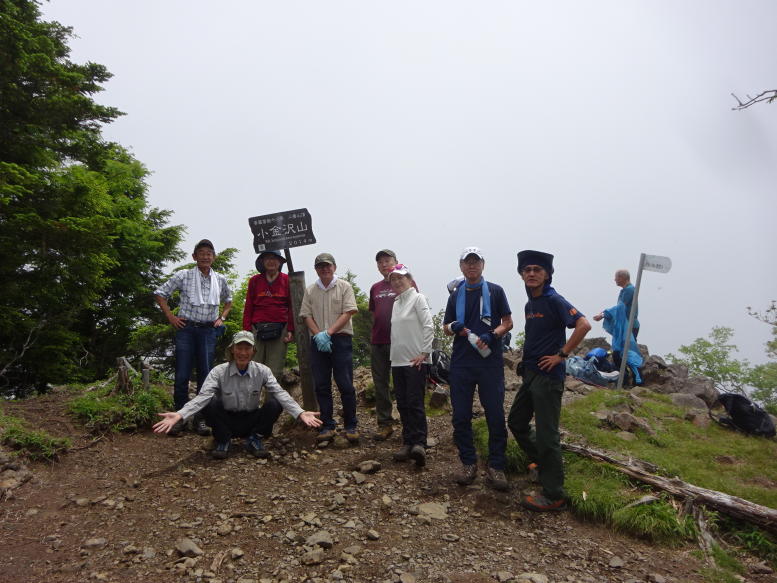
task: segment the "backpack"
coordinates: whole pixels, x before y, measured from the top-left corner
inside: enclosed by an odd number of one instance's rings
[[[717,400],[725,409],[728,414],[715,420],[723,426],[740,431],[746,434],[767,437],[774,437],[776,433],[774,423],[768,413],[741,394],[731,393],[724,393],[719,396]]]
[[[449,384],[449,377],[451,361],[449,355],[442,350],[434,349],[431,358],[432,362],[429,368],[429,376],[431,380],[438,384]]]

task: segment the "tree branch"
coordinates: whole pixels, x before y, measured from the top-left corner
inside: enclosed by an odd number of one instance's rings
[[[9,361],[5,365],[0,372],[0,378],[6,375],[11,366],[17,361],[21,359],[29,348],[37,341],[37,333],[42,329],[45,324],[45,320],[40,320],[30,331],[23,345],[18,353]]]
[[[747,100],[745,101],[740,100],[736,94],[732,93],[731,94],[738,103],[737,107],[732,107],[732,110],[742,110],[749,107],[754,104],[765,101],[769,104],[777,99],[777,89],[763,91],[754,97],[747,95]]]

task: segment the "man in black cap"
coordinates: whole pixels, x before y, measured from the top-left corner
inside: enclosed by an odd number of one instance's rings
[[[523,382],[516,396],[508,417],[508,425],[520,446],[526,452],[532,465],[538,468],[542,494],[524,497],[520,502],[524,507],[536,511],[565,510],[564,474],[560,443],[559,423],[565,372],[564,361],[592,327],[585,317],[551,287],[553,268],[553,255],[538,251],[526,250],[518,253],[518,271],[523,280],[529,300],[525,307],[525,337],[523,357]],[[573,332],[567,341],[565,328],[574,328]],[[534,416],[536,430],[531,430],[530,423]]]
[[[388,278],[397,262],[396,254],[391,249],[381,249],[375,256],[377,268],[383,278],[371,286],[369,294],[369,310],[372,315],[371,342],[371,371],[375,390],[376,412],[378,429],[374,437],[378,440],[385,440],[393,433],[392,400],[390,385],[391,364],[390,357],[391,318],[394,301],[397,295],[390,284]]]
[[[169,322],[175,328],[175,362],[174,401],[176,410],[181,409],[189,401],[188,388],[192,368],[196,366],[198,394],[214,363],[216,340],[224,331],[224,321],[232,308],[232,294],[226,278],[210,269],[216,257],[214,246],[210,240],[204,239],[196,243],[192,257],[197,265],[191,269],[178,271],[154,292],[156,301]],[[180,291],[179,311],[177,315],[173,314],[167,301],[175,291]],[[202,418],[198,417],[195,422],[195,430],[202,435],[208,435],[210,431]],[[178,423],[168,434],[173,435],[179,434],[184,424]],[[219,312],[219,304],[223,302],[223,310]]]

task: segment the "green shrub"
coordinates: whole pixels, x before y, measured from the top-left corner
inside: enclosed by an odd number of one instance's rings
[[[169,391],[162,387],[153,385],[147,389],[137,388],[127,393],[111,393],[110,386],[104,389],[88,392],[72,400],[68,406],[69,412],[82,422],[92,431],[123,431],[151,425],[157,420],[157,413],[172,409],[172,399]]]
[[[42,459],[49,460],[56,459],[70,448],[72,444],[68,438],[56,438],[41,430],[30,429],[25,421],[19,418],[0,413],[0,442],[18,451],[22,455],[34,460]]]
[[[655,502],[618,509],[612,514],[612,522],[617,530],[628,532],[653,541],[668,544],[678,544],[696,537],[696,529],[692,517],[687,516],[679,517],[674,507],[666,500]]]
[[[565,487],[569,504],[573,512],[579,517],[613,525],[617,529],[635,536],[667,544],[677,544],[693,536],[696,532],[692,521],[687,518],[680,518],[674,508],[667,501],[625,508],[627,505],[641,497],[646,491],[638,488],[622,473],[608,465],[565,452]],[[511,474],[525,473],[529,460],[515,441],[509,438],[506,453],[506,471]],[[488,431],[485,419],[478,419],[473,424],[474,440],[481,457],[488,457]],[[607,400],[617,403],[620,399],[617,394]]]

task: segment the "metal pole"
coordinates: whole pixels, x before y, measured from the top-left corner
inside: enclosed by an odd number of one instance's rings
[[[624,376],[628,358],[628,354],[632,332],[633,325],[638,305],[638,297],[645,260],[646,255],[642,252],[640,258],[635,289],[627,326],[627,333],[625,339],[621,358],[621,362],[617,386],[618,390],[622,389]]]
[[[309,356],[310,346],[310,335],[306,325],[300,321],[299,314],[305,290],[305,276],[304,271],[294,272],[289,272],[290,289],[295,326],[295,340],[297,347],[297,355],[302,387],[303,403],[303,408],[308,411],[315,411],[319,410],[314,388]],[[290,266],[290,255],[287,255],[287,262]]]

